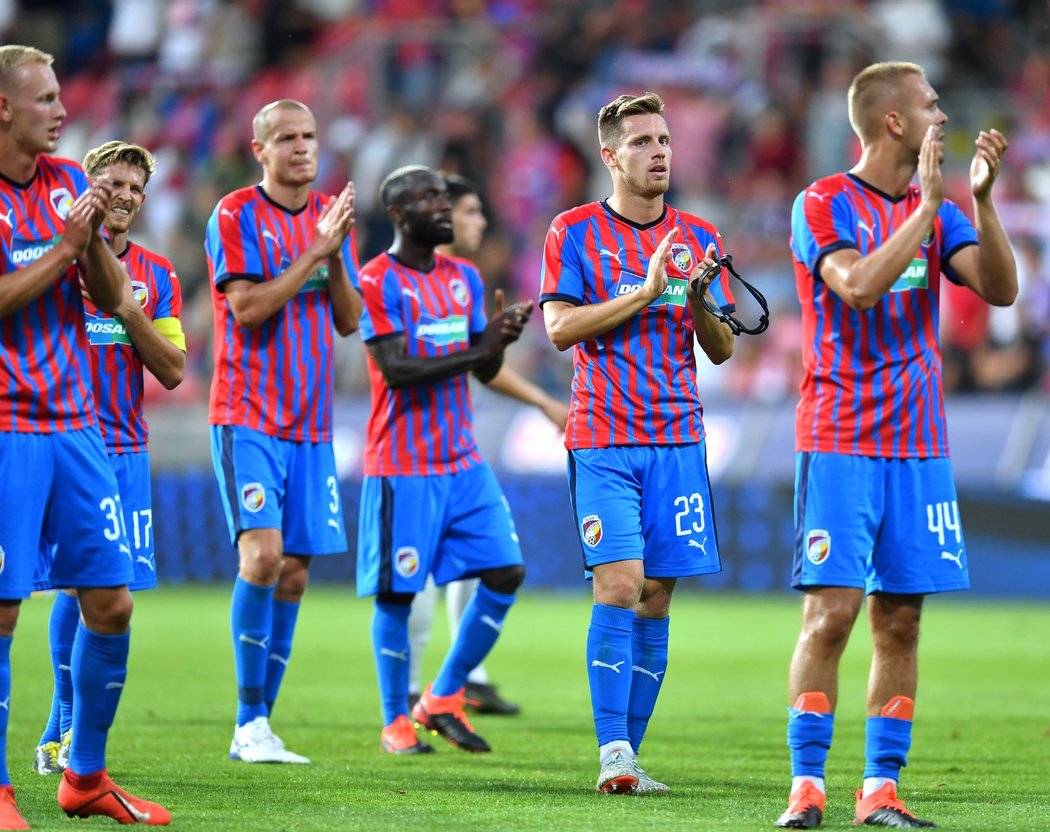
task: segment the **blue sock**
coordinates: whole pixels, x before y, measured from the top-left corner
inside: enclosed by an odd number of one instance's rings
[[[832,739],[834,723],[834,712],[825,712],[805,711],[794,708],[788,708],[789,718],[787,732],[787,741],[791,756],[791,772],[793,777],[804,776],[825,777],[825,766]]]
[[[238,576],[233,589],[231,609],[231,623],[238,690],[237,726],[244,725],[258,717],[268,715],[264,693],[272,627],[274,586],[261,586],[249,583]]]
[[[409,683],[409,660],[410,652],[408,622],[411,606],[380,603],[376,601],[372,625],[372,637],[383,715],[383,726],[389,725],[400,715],[408,713],[407,702]]]
[[[911,720],[880,716],[867,717],[866,728],[865,760],[864,778],[875,777],[898,780],[900,769],[907,765],[907,754],[910,749],[912,725]]]
[[[71,658],[73,688],[73,732],[69,768],[78,775],[92,775],[105,767],[105,755],[108,732],[113,722],[126,678],[130,639],[130,632],[118,635],[105,635],[94,633],[81,623],[78,627]]]
[[[281,601],[274,598],[273,605],[271,639],[266,671],[264,697],[268,714],[272,714],[274,706],[291,654],[294,632],[301,603]]]
[[[6,759],[7,729],[8,729],[11,680],[10,651],[13,637],[0,637],[0,785],[11,785]]]
[[[457,635],[432,686],[432,693],[436,696],[447,696],[455,693],[464,687],[470,671],[480,664],[493,647],[499,636],[507,613],[514,602],[516,596],[497,592],[480,583],[474,595],[463,611]]]
[[[73,693],[70,667],[73,643],[80,619],[79,603],[76,598],[58,590],[55,595],[50,616],[48,634],[54,682],[54,689],[49,719],[38,745],[60,741],[62,734],[71,726]]]
[[[627,711],[627,723],[629,739],[633,750],[637,754],[656,703],[664,679],[668,661],[669,618],[655,619],[636,617],[632,629],[632,668],[630,693]]]
[[[615,741],[629,741],[627,717],[631,692],[632,640],[636,615],[633,609],[626,609],[597,603],[593,605],[587,641],[586,656],[593,716],[599,746]]]

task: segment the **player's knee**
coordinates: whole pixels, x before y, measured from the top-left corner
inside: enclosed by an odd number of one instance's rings
[[[14,633],[17,622],[21,604],[20,601],[6,601],[0,601],[0,637],[12,637]]]
[[[78,593],[82,615],[86,626],[94,632],[106,635],[122,634],[128,630],[134,605],[131,593],[124,587],[117,589],[91,589]]]
[[[873,621],[872,633],[875,646],[897,650],[910,650],[916,647],[919,639],[920,619],[918,610],[903,608],[888,616],[881,616]]]
[[[816,610],[808,608],[803,623],[803,630],[804,636],[810,639],[819,641],[830,646],[846,645],[856,618],[856,611],[843,605],[829,605]]]
[[[618,607],[626,609],[635,609],[641,600],[645,581],[639,576],[615,573],[617,574],[603,574],[600,579],[596,577],[594,581],[594,596],[595,602],[602,605]]]
[[[413,593],[380,592],[376,596],[375,601],[377,605],[399,606],[404,607],[410,607],[415,596]]]
[[[307,562],[300,558],[292,556],[285,556],[275,591],[275,599],[290,603],[297,603],[301,601],[307,587],[309,574]]]
[[[523,565],[512,565],[487,571],[481,574],[481,581],[488,589],[502,594],[513,595],[525,580],[525,569]]]
[[[240,558],[240,573],[241,577],[251,583],[262,585],[270,585],[277,579],[282,570],[283,555],[279,548],[264,546],[241,549]]]

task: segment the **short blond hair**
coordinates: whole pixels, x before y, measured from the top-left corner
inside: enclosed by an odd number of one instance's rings
[[[118,140],[112,140],[89,151],[84,157],[83,166],[87,175],[93,178],[98,175],[110,165],[117,162],[123,162],[141,169],[145,175],[144,184],[148,182],[156,167],[153,155],[144,147]]]
[[[899,91],[899,81],[906,76],[915,75],[925,77],[924,69],[917,64],[909,62],[882,62],[868,66],[856,75],[852,81],[848,91],[848,112],[851,125],[854,131],[862,140],[867,141],[876,136],[881,118],[887,109],[897,105],[897,98]]]
[[[598,117],[598,134],[600,147],[615,148],[623,137],[625,120],[632,115],[653,114],[664,115],[665,103],[657,93],[647,92],[639,96],[625,94],[618,97],[601,108]]]
[[[297,109],[313,116],[311,109],[301,102],[293,99],[279,99],[265,105],[257,112],[252,121],[253,137],[258,143],[264,143],[268,137],[272,127],[270,115],[275,111],[287,109]]]
[[[0,87],[6,88],[18,68],[28,63],[40,63],[50,66],[54,60],[53,56],[34,47],[14,44],[0,46]]]

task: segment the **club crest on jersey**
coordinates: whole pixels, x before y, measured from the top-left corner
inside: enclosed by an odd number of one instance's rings
[[[147,306],[149,299],[148,285],[142,281],[133,280],[131,283],[134,297],[141,307],[145,308]]]
[[[394,557],[394,565],[397,572],[403,577],[410,578],[418,573],[420,566],[420,558],[418,550],[414,547],[410,546],[405,546],[398,549]]]
[[[695,266],[696,262],[691,252],[687,246],[683,244],[672,244],[670,251],[670,257],[675,266],[684,274],[689,274]]]
[[[814,529],[807,532],[806,549],[806,556],[809,561],[815,565],[819,565],[827,560],[830,554],[830,547],[831,543],[830,534],[827,530],[818,529]]]
[[[453,278],[449,283],[449,289],[453,299],[459,305],[464,307],[468,304],[470,295],[466,285],[460,278]]]
[[[933,244],[934,240],[934,233],[932,228],[926,235],[923,239],[921,244],[923,248],[929,248]]]
[[[265,506],[265,490],[261,483],[257,482],[253,482],[244,485],[241,490],[241,498],[242,504],[246,510],[252,513],[257,513]]]
[[[585,544],[592,548],[597,547],[603,536],[602,523],[599,515],[587,515],[581,522],[581,536]]]
[[[52,208],[58,216],[64,220],[67,216],[73,204],[74,200],[70,191],[64,187],[60,187],[52,190],[49,197]]]

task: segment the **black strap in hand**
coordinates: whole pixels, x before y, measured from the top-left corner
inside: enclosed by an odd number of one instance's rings
[[[692,282],[691,287],[693,291],[699,298],[705,309],[719,320],[729,326],[734,335],[738,336],[742,333],[756,335],[765,331],[769,325],[769,311],[766,299],[757,288],[742,278],[732,265],[732,255],[727,254],[717,260],[715,264],[709,267],[697,278]],[[710,276],[723,268],[727,269],[731,276],[736,278],[758,303],[762,309],[762,313],[757,324],[752,328],[747,327],[739,320],[708,301],[706,292],[700,292],[700,285]]]

